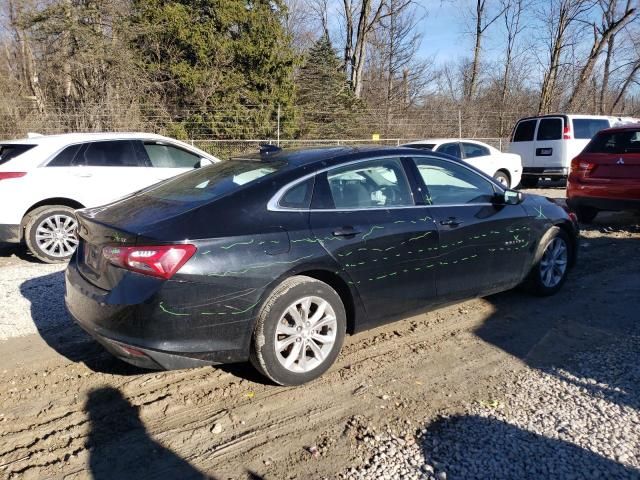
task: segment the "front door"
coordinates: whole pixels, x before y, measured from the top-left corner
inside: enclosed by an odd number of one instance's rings
[[[366,309],[368,326],[385,321],[397,316],[424,308],[435,301],[435,264],[433,258],[437,253],[438,233],[428,208],[416,206],[402,162],[399,158],[371,159],[345,166],[337,167],[317,176],[310,218],[313,235],[324,247],[358,291]]]
[[[500,290],[519,281],[526,257],[525,250],[528,244],[529,232],[526,226],[526,213],[520,205],[507,205],[497,200],[503,194],[501,189],[471,169],[459,163],[432,157],[415,157],[415,162],[420,178],[423,182],[422,189],[439,232],[437,271],[437,285],[438,297],[443,301],[453,301]]]

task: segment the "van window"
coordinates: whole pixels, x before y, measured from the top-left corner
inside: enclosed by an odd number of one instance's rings
[[[537,119],[521,121],[517,126],[514,133],[512,142],[522,142],[533,141],[534,137],[534,133]]]
[[[574,134],[574,138],[579,139],[590,139],[599,131],[610,127],[609,121],[605,119],[573,119],[572,121]]]
[[[540,120],[540,122],[536,139],[539,140],[558,140],[562,139],[562,119],[558,118],[545,118]]]

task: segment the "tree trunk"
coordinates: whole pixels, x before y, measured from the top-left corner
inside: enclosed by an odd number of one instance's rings
[[[467,90],[465,97],[468,102],[475,96],[481,49],[481,43],[483,32],[482,21],[484,13],[485,0],[477,0],[476,5],[476,27],[475,38],[474,53]]]
[[[609,39],[607,43],[607,48],[606,55],[603,72],[603,76],[602,83],[600,91],[599,100],[599,110],[598,110],[601,115],[604,115],[606,111],[606,104],[607,100],[610,76],[610,71],[611,61],[613,56],[615,39],[615,35],[612,35]]]

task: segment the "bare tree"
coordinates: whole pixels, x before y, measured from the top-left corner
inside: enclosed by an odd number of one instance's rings
[[[465,97],[467,101],[471,100],[476,94],[479,72],[482,43],[484,35],[487,29],[503,15],[505,7],[503,2],[498,12],[490,14],[487,5],[487,0],[475,0],[475,10],[472,10],[471,17],[475,25],[474,36],[474,53],[470,68],[468,81],[466,82]]]
[[[548,63],[543,77],[538,108],[538,113],[548,113],[551,108],[554,96],[563,54],[569,43],[570,29],[578,22],[583,20],[583,16],[593,8],[593,0],[542,0],[543,4],[550,6],[542,12],[543,19],[546,23],[546,39],[548,51]]]
[[[632,0],[627,0],[623,11],[618,13],[618,4],[617,0],[599,0],[599,4],[603,11],[602,23],[599,27],[594,20],[591,24],[594,38],[590,53],[581,69],[572,92],[567,103],[569,111],[581,105],[581,95],[593,72],[593,69],[597,60],[610,39],[635,16],[636,9],[631,7]]]

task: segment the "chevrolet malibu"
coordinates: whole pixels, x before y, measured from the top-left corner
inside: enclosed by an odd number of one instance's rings
[[[277,384],[298,385],[318,377],[332,365],[339,353],[346,333],[352,333],[454,302],[506,290],[521,284],[537,295],[549,295],[559,291],[576,257],[578,230],[573,216],[547,198],[512,191],[460,160],[433,152],[404,148],[331,148],[288,152],[274,150],[201,168],[148,188],[106,206],[77,211],[79,245],[66,271],[66,305],[73,318],[108,350],[121,359],[141,367],[170,369],[250,360],[257,369]]]

